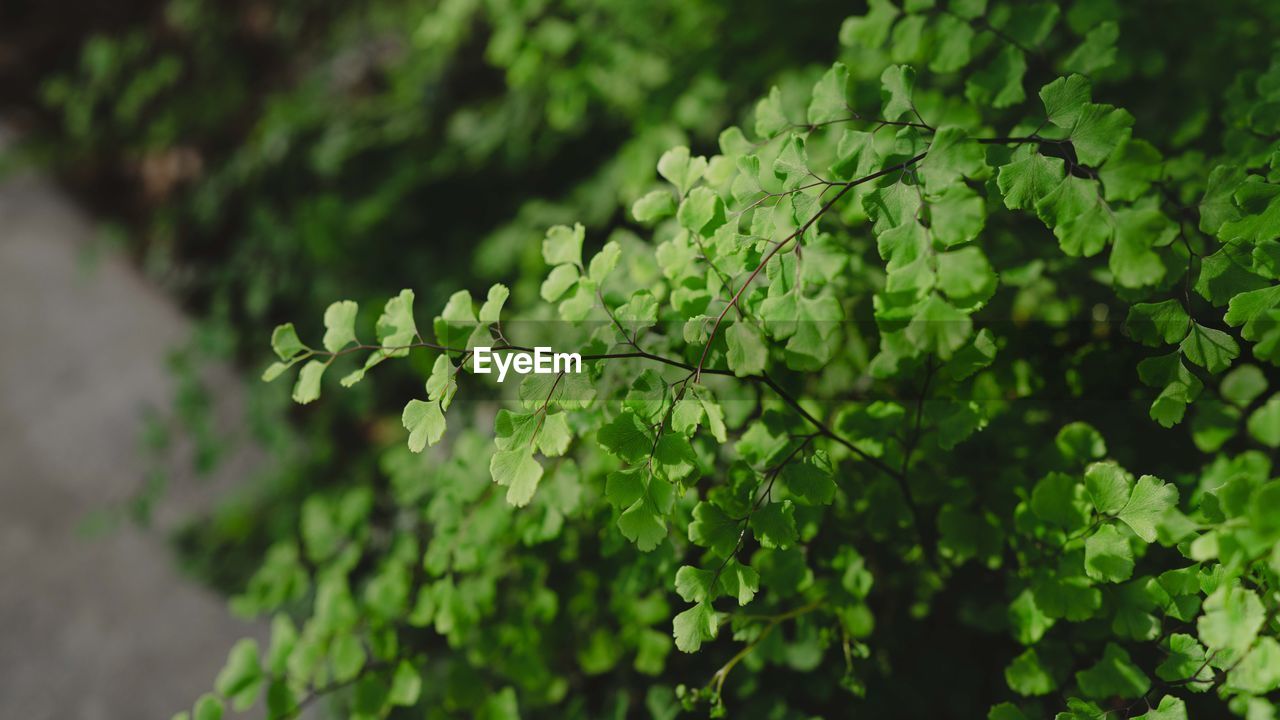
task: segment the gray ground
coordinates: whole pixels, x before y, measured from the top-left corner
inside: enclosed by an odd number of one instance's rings
[[[188,324],[169,299],[148,284],[128,262],[107,252],[86,268],[85,253],[95,240],[95,230],[76,208],[47,183],[26,176],[0,180],[0,718],[32,720],[167,719],[208,688],[236,638],[261,632],[229,616],[221,599],[177,573],[164,530],[245,478],[254,458],[236,457],[207,482],[178,477],[158,512],[156,528],[144,531],[129,525],[99,537],[86,537],[78,530],[87,513],[130,496],[141,484],[144,464],[139,452],[141,422],[146,407],[166,410],[173,387],[164,364],[165,353],[187,336]],[[240,397],[238,381],[224,370],[215,376],[224,417],[235,417]]]

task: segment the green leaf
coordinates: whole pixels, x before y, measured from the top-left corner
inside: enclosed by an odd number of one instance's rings
[[[1280,394],[1270,396],[1265,404],[1255,410],[1250,416],[1247,422],[1247,428],[1250,435],[1259,442],[1268,447],[1273,448],[1280,447]]]
[[[1187,405],[1195,399],[1204,386],[1183,364],[1177,351],[1168,355],[1144,359],[1138,366],[1139,377],[1144,384],[1163,389],[1150,408],[1150,416],[1165,427],[1171,427],[1182,420]]]
[[[1067,711],[1056,715],[1054,720],[1108,720],[1108,713],[1103,711],[1097,704],[1083,700],[1079,698],[1072,697],[1067,699]]]
[[[786,465],[780,473],[780,477],[788,489],[809,504],[824,505],[831,503],[834,498],[836,487],[830,463],[825,454],[820,451],[801,462],[793,462]]]
[[[1196,621],[1199,638],[1208,649],[1219,653],[1217,659],[1228,664],[1239,658],[1253,643],[1265,621],[1265,608],[1254,592],[1237,585],[1222,585],[1207,597],[1203,605],[1203,615]]]
[[[1193,321],[1190,331],[1182,341],[1179,348],[1188,360],[1216,374],[1230,367],[1235,358],[1239,356],[1239,347],[1233,338],[1225,332],[1205,327]]]
[[[725,414],[723,409],[708,392],[696,392],[703,407],[707,424],[714,438],[719,442],[723,444],[727,442],[727,428],[725,422]]]
[[[542,244],[542,254],[546,263],[553,266],[561,264],[582,265],[582,247],[585,236],[585,228],[578,222],[571,228],[565,225],[557,225],[548,229]]]
[[[1005,678],[1010,689],[1024,696],[1035,696],[1047,694],[1056,689],[1057,685],[1053,677],[1041,662],[1034,648],[1029,648],[1011,662],[1005,670]]]
[[[509,504],[520,508],[528,504],[537,488],[543,473],[543,468],[532,456],[532,448],[515,448],[517,449],[497,451],[490,461],[490,474],[495,483],[508,488],[506,499]]]
[[[1064,129],[1069,129],[1075,125],[1087,104],[1091,102],[1091,87],[1088,79],[1078,74],[1074,74],[1067,77],[1060,77],[1042,87],[1038,94],[1045,108],[1047,119],[1055,125]]]
[[[286,669],[289,657],[297,643],[298,633],[293,622],[286,613],[278,613],[272,617],[271,630],[271,643],[269,651],[265,659],[265,670],[275,675],[283,674]]]
[[[1280,687],[1280,644],[1274,637],[1264,636],[1258,639],[1254,646],[1242,660],[1229,672],[1226,686],[1243,692],[1258,695],[1265,695]],[[1185,713],[1180,717],[1185,719]]]
[[[975,557],[990,564],[997,563],[1003,543],[1003,536],[993,517],[986,513],[973,512],[951,505],[943,506],[938,516],[939,540],[939,549],[943,555],[961,562]]]
[[[446,422],[439,402],[426,402],[416,399],[408,401],[402,413],[402,425],[409,431],[408,446],[412,452],[420,452],[428,445],[434,446],[442,437],[446,428]]]
[[[911,219],[895,227],[887,229],[879,233],[877,239],[877,248],[881,256],[886,262],[886,269],[891,275],[898,271],[928,265],[920,260],[927,257],[929,246],[927,235],[923,226]],[[889,292],[896,291],[890,282]],[[924,266],[923,271],[927,272],[928,268]]]
[[[541,285],[540,296],[547,302],[554,302],[558,300],[579,281],[579,269],[574,265],[570,264],[556,265]]]
[[[1245,408],[1268,389],[1268,383],[1264,374],[1257,366],[1246,364],[1235,367],[1223,377],[1220,387],[1220,392],[1223,398],[1240,408]]]
[[[1199,230],[1216,236],[1225,223],[1237,220],[1240,216],[1240,212],[1233,197],[1247,176],[1242,168],[1220,165],[1212,170],[1208,177],[1204,194],[1199,205]]]
[[[880,159],[875,147],[875,137],[872,133],[845,128],[842,132],[836,151],[836,161],[831,165],[830,172],[839,179],[849,180],[871,174],[877,168]]]
[[[634,202],[631,206],[631,217],[640,223],[651,224],[661,219],[670,217],[676,210],[676,200],[671,196],[671,192],[664,190],[653,190]]]
[[[918,188],[899,181],[887,186],[877,188],[867,194],[863,200],[863,208],[873,221],[873,230],[877,236],[895,228],[900,228],[916,220],[920,214],[922,202]]]
[[[326,310],[324,316],[324,323],[326,330],[323,340],[323,345],[328,351],[336,353],[350,343],[357,343],[354,325],[358,308],[357,302],[349,301],[340,301],[331,304]]]
[[[1114,213],[1116,227],[1114,245],[1108,265],[1119,285],[1129,288],[1137,288],[1155,284],[1165,277],[1165,265],[1153,248],[1172,238],[1177,233],[1177,227],[1153,205],[1120,209]]]
[[[774,176],[783,183],[783,190],[793,190],[812,178],[812,174],[809,169],[804,140],[802,136],[792,134],[783,145],[772,166]]]
[[[1121,582],[1131,577],[1134,566],[1134,559],[1128,539],[1112,525],[1106,523],[1085,541],[1085,569],[1089,577],[1104,582]]]
[[[598,285],[602,284],[615,268],[621,255],[621,247],[617,241],[608,241],[592,259],[588,271],[589,278]]]
[[[676,402],[671,413],[671,425],[673,429],[687,436],[693,434],[703,418],[704,414],[702,405],[695,397],[685,397]]]
[[[1257,318],[1275,305],[1275,293],[1269,281],[1251,271],[1252,246],[1237,241],[1225,244],[1212,254],[1201,260],[1200,271],[1194,287],[1197,293],[1217,306],[1233,303],[1239,298],[1241,303],[1238,322],[1232,322],[1232,315],[1228,313],[1227,324],[1237,325],[1251,318]],[[1271,304],[1262,303],[1256,308],[1253,303],[1271,299]],[[1247,309],[1249,314],[1245,317],[1240,317]],[[1246,335],[1246,339],[1256,339]]]
[[[1062,62],[1061,67],[1069,71],[1091,75],[1111,66],[1115,63],[1117,52],[1115,45],[1119,35],[1119,25],[1113,21],[1105,21],[1090,29],[1083,40]]]
[[[1132,581],[1125,583],[1110,593],[1113,612],[1111,627],[1113,633],[1120,637],[1143,641],[1153,640],[1160,636],[1162,627],[1160,621],[1152,613],[1156,608],[1158,601],[1158,584],[1149,577],[1140,577]]]
[[[217,676],[214,685],[217,692],[230,700],[238,711],[243,711],[253,704],[263,681],[263,672],[259,660],[259,651],[257,641],[247,637],[237,641],[230,651],[226,663]]]
[[[1239,218],[1225,221],[1218,231],[1218,237],[1225,241],[1242,240],[1255,244],[1280,237],[1280,185],[1250,180],[1242,183],[1232,196],[1241,210]]]
[[[1061,183],[1064,176],[1064,164],[1061,159],[1048,157],[1035,152],[1026,146],[1014,152],[1013,161],[1001,167],[998,173],[997,184],[1002,194],[1006,208],[1033,210],[1039,201],[1050,193]]]
[[[1156,347],[1166,344],[1178,343],[1187,336],[1191,321],[1181,303],[1173,299],[1155,303],[1139,303],[1131,306],[1126,321],[1126,327],[1132,337],[1145,345]]]
[[[778,87],[774,86],[766,97],[759,101],[755,110],[755,134],[762,138],[771,138],[791,126],[791,123],[785,115],[781,93]],[[685,189],[681,189],[682,195]]]
[[[638,549],[645,552],[655,549],[667,535],[665,517],[675,497],[671,484],[658,478],[643,478],[638,472],[631,475],[619,474],[611,475],[609,480],[620,483],[611,494],[610,501],[617,505],[630,494],[636,498],[619,516],[618,525],[624,536],[636,543]]]
[[[1026,97],[1022,82],[1027,70],[1026,55],[1018,48],[1011,46],[1004,46],[995,56],[987,66],[971,74],[965,81],[965,97],[974,104],[1003,108],[1021,103]]]
[[[948,11],[960,18],[966,20],[971,20],[976,19],[984,15],[987,11],[988,0],[951,0],[948,4]]]
[[[943,360],[949,359],[953,353],[964,345],[972,333],[972,322],[968,316],[937,295],[931,295],[920,307],[906,330],[907,337],[918,347],[926,351],[933,353]]]
[[[929,209],[931,224],[930,230],[934,237],[946,247],[952,247],[975,239],[984,228],[986,216],[986,204],[984,199],[973,190],[962,184],[956,184],[948,188],[938,196],[930,200]]]
[[[1153,182],[1158,180],[1162,171],[1162,156],[1156,148],[1147,142],[1130,138],[1121,144],[1097,172],[1105,190],[1105,199],[1109,201],[1135,201],[1145,193]]]
[[[441,410],[447,410],[457,390],[456,369],[452,364],[447,355],[441,353],[434,362],[432,369],[425,386],[429,399],[440,403]]]
[[[510,294],[509,290],[505,285],[495,284],[489,289],[486,301],[478,311],[477,318],[480,323],[491,324],[499,322],[501,311]]]
[[[966,177],[971,178],[978,176],[986,167],[982,147],[977,143],[970,140],[966,131],[956,126],[942,126],[936,131],[930,144],[926,158],[919,164],[919,173],[926,190],[931,193],[938,193],[960,182]]]
[[[1193,636],[1183,633],[1172,633],[1168,641],[1168,654],[1155,670],[1156,676],[1168,682],[1189,682],[1189,687],[1194,690],[1204,690],[1213,679],[1213,670],[1206,661],[1207,655],[1206,650]]]
[[[1013,635],[1017,641],[1024,645],[1032,645],[1038,642],[1055,623],[1055,619],[1047,615],[1036,603],[1034,593],[1028,589],[1022,591],[1008,607],[1008,619]]]
[[[690,653],[695,652],[701,647],[702,643],[714,639],[718,631],[718,621],[715,611],[708,603],[700,602],[687,610],[675,616],[673,620],[673,634],[677,648],[683,652]]]
[[[414,342],[418,335],[413,313],[414,292],[409,289],[403,289],[399,295],[388,300],[376,324],[376,336],[382,346],[401,349],[386,352],[387,356],[398,357],[408,355],[408,349],[404,347]]]
[[[720,591],[736,598],[740,606],[750,603],[759,590],[760,576],[756,570],[731,558],[725,563],[724,568],[720,574]]]
[[[421,690],[421,677],[408,660],[402,660],[397,665],[387,697],[387,702],[392,706],[411,707],[417,703]]]
[[[902,65],[894,65],[885,69],[881,75],[881,97],[883,108],[883,119],[893,121],[899,120],[905,115],[910,114],[913,122],[915,110],[912,98],[915,82],[915,71],[910,66]]]
[[[992,707],[987,716],[987,720],[1029,720],[1029,718],[1016,706],[1008,702],[1004,702]]]
[[[559,457],[566,453],[572,440],[573,435],[568,423],[568,417],[566,413],[545,413],[542,425],[536,437],[536,442],[539,452],[548,457]]]
[[[605,493],[606,500],[616,508],[625,508],[633,504],[643,496],[646,490],[646,482],[639,468],[633,468],[614,472],[609,474],[606,480]]]
[[[935,28],[936,43],[928,68],[935,73],[950,73],[964,68],[972,60],[975,32],[970,24],[952,15],[944,15],[937,18]]]
[[[347,682],[356,678],[364,668],[367,660],[367,655],[363,644],[358,636],[351,634],[342,634],[335,639],[330,647],[329,656],[334,680],[338,682]]]
[[[970,308],[981,305],[995,293],[997,277],[983,252],[978,247],[970,246],[948,252],[938,254],[936,258],[939,288],[954,302],[961,307]]]
[[[722,154],[727,158],[734,159],[751,154],[755,148],[738,126],[732,126],[723,130],[718,137],[718,144]]]
[[[280,376],[301,358],[306,356],[300,356],[298,359],[292,360],[286,363],[282,362],[274,362],[265,369],[261,377],[264,382],[271,382]]]
[[[1061,9],[1054,2],[1022,2],[1011,6],[1012,11],[1005,17],[1001,29],[1016,44],[1028,47],[1037,47],[1048,37],[1058,18]]]
[[[677,572],[675,579],[675,588],[678,595],[687,602],[693,602],[697,603],[715,599],[715,595],[712,585],[716,580],[717,573],[689,566],[681,566]]]
[[[769,503],[756,510],[750,517],[750,526],[761,547],[785,549],[794,544],[798,538],[794,515],[794,507],[790,500],[777,503]]]
[[[847,102],[847,88],[849,80],[849,71],[843,63],[837,62],[830,68],[814,86],[810,103],[807,112],[808,122],[812,125],[844,119],[851,115]]]
[[[1111,462],[1090,464],[1085,473],[1085,486],[1095,506],[1100,513],[1115,514],[1124,509],[1130,497],[1133,480],[1121,467]]]
[[[1134,716],[1134,720],[1187,720],[1188,716],[1184,700],[1170,695],[1162,697],[1157,707],[1151,709],[1139,716]]]
[[[1150,688],[1150,680],[1132,661],[1128,653],[1118,645],[1108,642],[1101,660],[1090,668],[1077,672],[1075,676],[1081,692],[1087,697],[1102,700],[1113,697],[1128,698],[1136,698],[1145,695]]]
[[[1102,598],[1100,590],[1090,586],[1087,578],[1081,577],[1058,578],[1044,578],[1033,586],[1034,598],[1038,607],[1050,618],[1064,618],[1074,623],[1090,619],[1101,608]]]
[[[597,440],[602,447],[625,462],[632,463],[638,462],[646,458],[653,444],[652,435],[641,421],[633,412],[625,411],[617,416],[610,422],[600,427],[597,433]]]
[[[632,216],[637,222],[651,224],[672,215],[676,209],[676,202],[669,190],[662,189],[651,191],[634,202],[631,207]]]
[[[1096,181],[1072,176],[1068,176],[1034,204],[1038,215],[1053,231],[1063,252],[1074,257],[1090,257],[1101,251],[1113,239],[1115,231],[1115,221],[1112,211],[1103,201],[1098,191],[1099,185]]]
[[[724,224],[725,218],[723,204],[719,196],[706,187],[699,187],[692,190],[680,205],[677,215],[680,225],[692,233],[708,237],[713,233],[715,229]]]
[[[299,404],[307,404],[319,398],[321,391],[321,379],[329,364],[318,360],[311,360],[302,367],[293,390],[292,399]]]
[[[191,716],[192,720],[221,720],[224,712],[222,701],[215,696],[209,693],[204,693],[196,701],[193,708],[193,712]]]
[[[735,322],[724,331],[728,351],[727,356],[728,367],[739,377],[759,375],[765,370],[768,355],[768,351],[763,334],[755,325],[747,321],[743,320]]]
[[[272,349],[282,361],[287,361],[306,351],[306,347],[299,339],[292,323],[288,323],[277,326],[273,331],[271,341]]]
[[[845,20],[839,32],[839,41],[843,46],[874,49],[884,44],[895,21],[900,14],[898,7],[890,0],[868,0],[868,12],[861,16],[852,16]]]
[[[1245,339],[1254,340],[1260,339],[1262,322],[1268,313],[1280,304],[1280,284],[1269,287],[1237,294],[1230,300],[1227,312],[1224,317],[1225,322],[1232,327],[1243,326],[1242,335]]]
[[[890,58],[895,62],[915,62],[922,59],[922,53],[928,41],[926,35],[927,18],[917,14],[913,14],[899,20],[893,28],[888,48]]]
[[[661,419],[666,404],[668,385],[659,374],[651,368],[646,368],[632,381],[624,399],[624,408],[633,412],[642,420],[652,424]]]
[[[1069,530],[1083,528],[1089,521],[1089,504],[1085,496],[1085,487],[1073,478],[1063,473],[1050,473],[1040,480],[1033,488],[1030,503],[1031,510],[1043,520]]]
[[[693,508],[693,519],[688,528],[689,541],[696,545],[707,548],[720,555],[727,556],[731,554],[743,529],[741,523],[725,514],[719,507],[707,502],[701,502]]]
[[[1107,446],[1101,434],[1092,426],[1083,422],[1074,422],[1066,425],[1060,430],[1055,439],[1056,446],[1066,459],[1084,462],[1099,459],[1105,456],[1107,452]]]
[[[1237,434],[1241,418],[1240,412],[1234,407],[1212,400],[1206,400],[1197,404],[1190,426],[1193,442],[1203,452],[1210,453],[1215,452]]]
[[[658,477],[671,481],[681,481],[687,479],[698,466],[698,458],[688,438],[674,433],[665,433],[659,439],[653,450],[653,470]]]
[[[1069,132],[1069,137],[1080,161],[1088,166],[1097,166],[1103,163],[1120,144],[1129,138],[1134,120],[1131,114],[1124,110],[1110,105],[1088,103],[1082,107]]]
[[[1156,524],[1167,511],[1177,506],[1178,492],[1175,486],[1150,475],[1143,475],[1138,480],[1127,503],[1119,512],[1117,517],[1132,529],[1134,533],[1148,543],[1154,542],[1156,538]]]

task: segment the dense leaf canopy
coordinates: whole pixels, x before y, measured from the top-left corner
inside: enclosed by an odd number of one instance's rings
[[[542,242],[507,242],[541,254],[506,283],[455,292],[428,308],[408,289],[371,308],[346,299],[274,331],[265,379],[291,383],[297,403],[320,403],[406,363],[416,379],[399,401],[403,430],[376,432],[377,470],[305,493],[295,530],[273,543],[235,607],[274,618],[269,646],[243,641],[191,716],[204,719],[260,701],[280,719],[325,696],[350,717],[806,717],[1272,719],[1280,705],[1280,484],[1271,468],[1280,435],[1280,227],[1280,60],[1274,60],[1277,6],[1265,3],[1194,7],[1159,3],[877,0],[830,31],[840,49],[821,66],[774,67],[751,109],[711,141],[685,137],[645,157],[642,180],[610,183],[608,209],[546,228]],[[607,32],[597,40],[620,53],[603,60],[581,26],[544,22],[488,46],[513,88],[547,82],[549,128],[567,128],[587,102],[640,108],[649,67]],[[584,372],[508,378],[473,373],[473,347],[578,351]],[[551,70],[527,58],[582,42],[582,64]],[[633,114],[634,143],[663,143],[649,109]],[[629,201],[625,218],[609,217],[620,195]]]

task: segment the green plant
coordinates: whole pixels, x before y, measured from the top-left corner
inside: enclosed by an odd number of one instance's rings
[[[225,703],[242,710],[264,696],[270,717],[291,717],[317,697],[332,696],[349,717],[382,717],[413,706],[419,716],[672,717],[686,711],[743,717],[1169,718],[1274,715],[1280,680],[1280,481],[1272,480],[1271,456],[1280,443],[1280,395],[1268,395],[1280,349],[1280,62],[1257,66],[1267,50],[1224,32],[1197,50],[1155,31],[1125,46],[1121,29],[1136,23],[1195,34],[1184,18],[1106,2],[1055,3],[879,1],[841,26],[842,60],[821,70],[789,72],[757,105],[748,131],[730,126],[709,158],[676,146],[656,161],[663,181],[630,206],[635,224],[600,241],[580,225],[551,227],[540,247],[548,271],[476,299],[460,290],[425,329],[416,322],[412,289],[387,301],[370,334],[351,300],[328,306],[322,342],[305,344],[291,323],[275,328],[269,381],[297,369],[292,398],[308,405],[332,373],[351,387],[388,359],[410,358],[425,384],[400,415],[409,440],[383,449],[379,475],[311,493],[301,508],[298,536],[276,544],[235,606],[246,613],[274,613],[271,647],[242,642],[194,716],[217,717]],[[586,371],[498,384],[467,371],[474,346],[579,351]],[[1163,63],[1170,74],[1202,79],[1170,107],[1142,73]],[[1235,61],[1242,69],[1223,94],[1211,82]],[[1132,111],[1102,101],[1138,99]]]
[[[760,84],[777,69],[827,56],[836,40],[828,28],[848,11],[835,0],[798,0],[810,23],[776,26],[773,2],[662,1],[647,3],[376,0],[348,3],[287,0],[138,0],[74,18],[36,6],[20,16],[43,18],[44,26],[25,31],[19,22],[0,28],[1,40],[48,37],[44,53],[11,52],[8,67],[32,68],[18,75],[31,96],[18,98],[29,120],[26,145],[101,214],[120,222],[120,236],[151,274],[200,320],[198,335],[176,355],[181,396],[156,424],[195,438],[201,471],[214,467],[233,445],[249,437],[269,446],[273,460],[253,482],[253,492],[184,530],[179,540],[184,562],[225,592],[242,586],[249,565],[275,540],[291,535],[299,505],[318,488],[360,482],[378,468],[372,410],[410,387],[408,371],[285,423],[289,394],[268,386],[251,387],[251,433],[219,431],[200,395],[203,364],[213,359],[257,363],[263,334],[284,318],[317,316],[338,294],[368,303],[412,282],[428,304],[444,303],[453,285],[538,272],[537,240],[551,224],[579,220],[593,229],[610,227],[651,184],[653,164],[669,145],[712,143],[720,127],[749,103]],[[156,472],[139,491],[127,514],[145,521],[145,508],[166,491],[164,473]],[[157,468],[176,461],[173,442],[156,444]],[[0,76],[0,102],[14,102],[12,87]]]

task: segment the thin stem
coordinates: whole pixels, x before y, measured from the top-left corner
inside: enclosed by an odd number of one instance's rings
[[[922,435],[922,425],[924,405],[935,370],[934,364],[931,358],[926,363],[926,373],[916,405],[912,432],[904,451],[901,471],[895,476],[913,519],[925,556],[933,564],[936,550],[920,509],[911,492],[909,484],[909,475],[910,463]]]
[[[823,604],[824,599],[818,599],[799,607],[771,617],[758,636],[743,647],[720,668],[716,671],[707,687],[714,687],[714,696],[720,697],[724,683],[732,669],[750,654],[773,630],[778,624],[804,615],[820,608]]]

